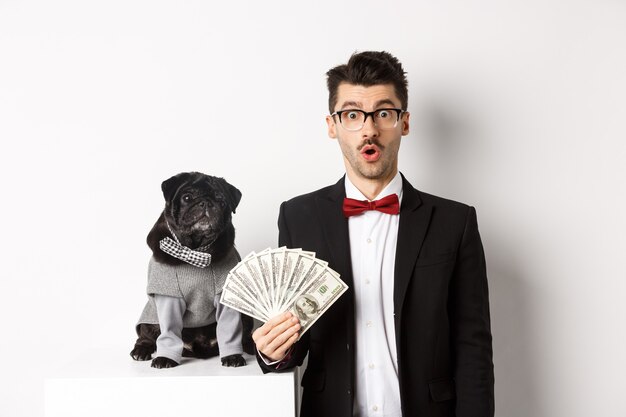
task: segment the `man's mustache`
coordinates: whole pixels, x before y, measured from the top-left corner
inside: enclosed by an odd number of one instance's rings
[[[361,145],[356,148],[358,149],[356,150],[361,151],[362,148],[367,145],[373,145],[377,146],[380,150],[384,150],[386,148],[376,139],[366,139]]]

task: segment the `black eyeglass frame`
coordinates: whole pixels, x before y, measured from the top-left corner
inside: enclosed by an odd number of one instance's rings
[[[376,120],[374,117],[375,114],[382,111],[388,111],[392,110],[397,112],[397,118],[393,127],[394,128],[396,127],[399,120],[402,115],[405,111],[401,109],[397,108],[381,108],[371,112],[367,112],[363,110],[357,109],[348,109],[344,110],[336,111],[329,116],[333,117],[336,115],[339,117],[339,121],[343,128],[350,131],[357,131],[363,128],[367,120],[368,116],[371,116],[374,123],[378,128],[376,124]],[[343,126],[342,119],[342,114],[348,112],[359,112],[365,115],[362,124],[360,128],[355,130],[348,129]]]

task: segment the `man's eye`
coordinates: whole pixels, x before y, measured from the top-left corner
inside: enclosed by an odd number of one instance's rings
[[[357,112],[348,112],[347,115],[348,118],[352,120],[358,119],[359,115],[359,113]]]
[[[386,111],[387,110],[383,110],[378,112],[378,117],[381,118],[388,118],[390,116],[390,112]]]

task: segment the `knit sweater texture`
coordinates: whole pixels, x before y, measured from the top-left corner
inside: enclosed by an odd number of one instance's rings
[[[155,295],[174,297],[183,299],[186,309],[182,317],[183,325],[178,327],[193,328],[206,326],[217,322],[217,332],[218,346],[222,357],[237,353],[242,353],[242,327],[240,313],[218,303],[228,272],[239,262],[240,257],[234,247],[224,259],[217,263],[212,263],[205,268],[201,268],[186,264],[172,266],[158,262],[152,256],[149,262],[147,291],[149,298],[137,324],[158,324],[162,321],[170,322],[174,316],[179,318],[178,314],[160,313],[164,317],[159,317],[155,300]],[[157,351],[162,347],[157,339]],[[180,357],[176,354],[174,360],[180,361]]]

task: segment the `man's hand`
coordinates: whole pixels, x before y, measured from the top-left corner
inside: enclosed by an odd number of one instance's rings
[[[298,338],[298,331],[301,327],[298,318],[294,316],[291,312],[286,312],[271,319],[253,332],[252,337],[259,352],[272,361],[277,361],[283,359],[288,351]]]

